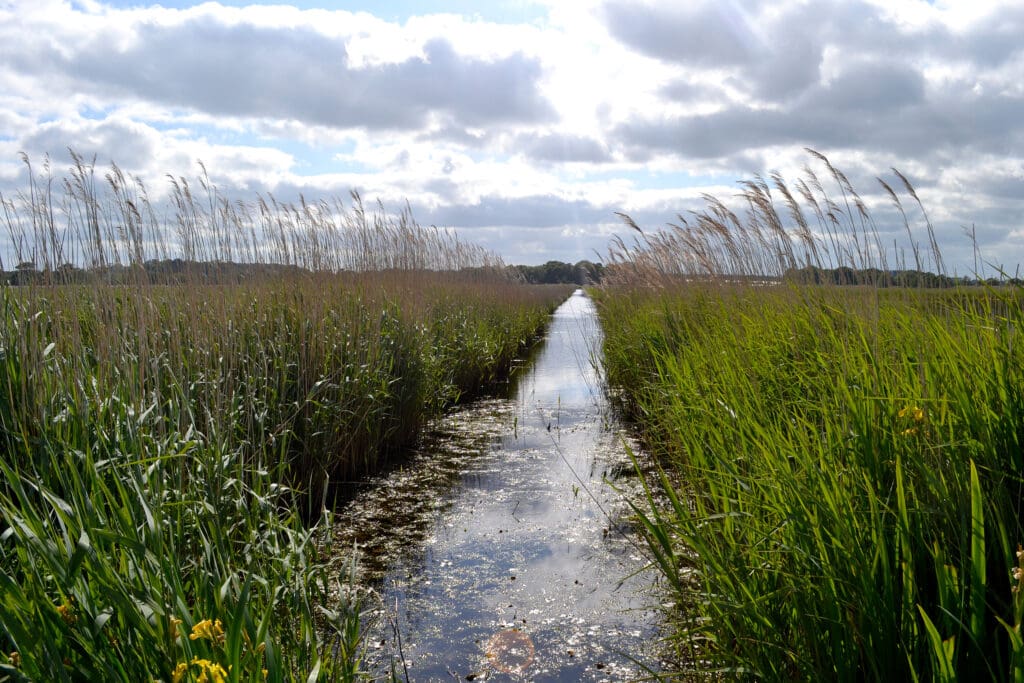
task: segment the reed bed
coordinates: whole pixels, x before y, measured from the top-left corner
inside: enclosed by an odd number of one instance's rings
[[[204,264],[204,281],[219,264],[248,265],[248,275],[301,271],[322,272],[414,271],[425,270],[450,272],[474,269],[487,272],[504,270],[501,258],[480,246],[460,240],[454,233],[417,224],[408,207],[393,215],[378,205],[368,211],[358,193],[352,192],[347,204],[340,196],[312,200],[300,195],[296,202],[280,201],[271,194],[257,194],[249,200],[220,191],[203,166],[197,179],[168,176],[169,190],[161,200],[153,201],[146,183],[112,163],[108,170],[97,169],[95,157],[89,161],[71,150],[71,164],[65,175],[57,176],[48,157],[38,173],[27,156],[22,157],[27,170],[28,186],[11,198],[0,195],[0,209],[15,264],[40,273],[36,280],[49,283],[81,279],[81,267],[111,279],[135,283],[138,278],[163,280],[153,273],[176,272],[172,266]],[[136,280],[128,279],[126,272],[135,274]],[[0,254],[0,270],[6,269]],[[224,269],[237,274],[239,268]]]
[[[380,467],[414,440],[422,423],[461,397],[501,379],[541,330],[566,289],[528,286],[509,279],[499,259],[440,231],[418,227],[408,213],[366,212],[355,196],[351,205],[227,201],[204,175],[201,199],[182,178],[172,180],[172,203],[162,219],[138,179],[129,179],[115,167],[100,181],[94,165],[74,156],[69,177],[54,181],[47,170],[15,199],[0,198],[22,285],[0,287],[0,680],[236,681],[358,680],[360,672],[359,602],[334,568],[317,532],[334,483]]]
[[[647,506],[637,506],[654,560],[671,592],[680,675],[782,680],[1024,680],[1024,653],[1020,632],[1024,603],[1023,511],[1024,433],[1024,297],[1018,287],[883,288],[877,284],[842,287],[779,279],[790,268],[845,267],[858,274],[884,263],[873,221],[858,201],[830,204],[831,217],[816,230],[800,222],[786,192],[777,187],[789,217],[776,213],[772,201],[751,201],[748,215],[723,218],[721,201],[690,222],[699,226],[640,238],[627,254],[620,246],[607,271],[620,279],[599,292],[609,384],[663,465]],[[942,266],[929,225],[913,265]],[[825,182],[803,181],[821,207]],[[744,190],[771,200],[765,185],[755,182]],[[834,168],[828,174],[848,196],[853,192]],[[855,236],[837,227],[869,227]]]

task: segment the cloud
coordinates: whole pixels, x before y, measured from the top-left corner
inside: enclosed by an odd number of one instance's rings
[[[603,9],[610,32],[615,38],[649,56],[693,66],[716,67],[748,64],[756,58],[760,42],[747,19],[732,2],[706,2],[662,4],[631,2],[616,0],[605,4]]]
[[[69,118],[43,123],[19,138],[11,147],[25,153],[37,169],[46,158],[58,179],[71,167],[71,151],[87,162],[95,161],[98,177],[103,177],[112,164],[144,180],[153,199],[161,199],[168,191],[166,175],[195,177],[200,162],[208,168],[213,179],[224,188],[247,191],[271,189],[291,176],[297,160],[289,154],[273,147],[238,144],[220,144],[201,139],[192,139],[179,130],[164,131],[115,113],[102,119]],[[0,193],[14,194],[26,180],[23,166],[19,164],[9,182],[0,183]]]
[[[1005,200],[1016,200],[1024,210],[1024,159],[1014,161],[990,158],[971,169],[960,170],[952,168],[944,174],[944,191],[961,193],[967,187],[984,187],[986,197],[996,201]]]
[[[48,83],[52,89],[87,93],[113,100],[131,98],[215,115],[292,120],[338,128],[355,127],[378,130],[423,128],[435,114],[465,127],[549,121],[555,112],[539,91],[540,64],[520,53],[491,60],[460,55],[448,40],[438,36],[422,44],[422,53],[399,61],[352,66],[344,39],[305,25],[279,28],[242,22],[229,22],[213,11],[172,14],[163,21],[138,21],[117,27],[104,25],[98,30],[67,36],[71,41],[57,46],[52,41],[27,39],[24,30],[6,30],[0,56],[22,77]]]
[[[606,205],[599,205],[584,199],[568,199],[553,194],[516,197],[489,195],[472,204],[455,204],[433,208],[420,209],[416,213],[418,220],[432,224],[468,228],[505,225],[534,228],[557,227],[574,224],[592,224],[607,221],[614,216],[613,207]]]
[[[992,68],[1003,64],[1024,53],[1024,46],[1020,38],[1024,33],[1024,6],[1017,2],[1007,2],[1000,6],[990,7],[990,11],[978,20],[970,23],[959,31],[950,30],[948,42],[935,42],[939,52],[949,57],[965,59],[982,68]]]
[[[964,82],[929,83],[921,71],[910,65],[876,60],[858,60],[845,67],[826,82],[820,82],[789,103],[771,108],[734,102],[711,113],[640,118],[620,124],[612,134],[631,150],[632,157],[639,159],[656,152],[701,159],[725,157],[760,148],[764,149],[787,145],[833,150],[856,149],[865,152],[895,152],[913,159],[934,158],[937,154],[970,151],[991,153],[1000,149],[1024,152],[1024,96],[1010,93],[978,93]]]
[[[717,106],[723,103],[724,95],[720,90],[711,88],[702,83],[692,81],[686,78],[674,78],[659,88],[659,96],[681,103],[704,102],[711,102]]]
[[[517,136],[511,151],[517,151],[536,161],[561,163],[562,162],[580,162],[601,163],[611,161],[611,156],[606,147],[599,141],[593,138],[579,135],[547,133],[547,134],[530,133]]]
[[[612,0],[604,5],[603,9],[610,34],[627,45],[648,56],[692,69],[719,70],[736,78],[736,84],[767,100],[783,100],[796,94],[817,81],[822,60],[822,45],[808,36],[814,29],[803,22],[790,28],[792,12],[787,9],[771,17],[763,7],[758,11],[733,0],[684,3],[642,3]]]
[[[802,100],[796,103],[797,108],[819,108],[823,110],[863,113],[886,111],[918,105],[924,103],[926,83],[922,73],[911,65],[871,59],[857,61],[836,75],[830,82],[818,86]]]
[[[739,0],[701,0],[690,3],[608,0],[602,7],[609,34],[640,53],[695,73],[719,72],[722,80],[745,95],[766,102],[787,102],[862,59],[888,63],[895,68],[952,67],[965,64],[975,71],[989,71],[1007,64],[1024,54],[1024,46],[1018,38],[1024,33],[1024,8],[1018,3],[1007,3],[1003,6],[982,4],[988,11],[970,21],[943,14],[929,3],[909,1],[884,10],[877,4],[861,0],[762,3]]]
[[[486,129],[474,128],[469,128],[461,126],[449,117],[439,124],[417,135],[418,141],[449,143],[456,143],[466,148],[480,150],[484,149],[494,141],[496,135]]]
[[[153,129],[130,120],[119,118],[109,118],[101,121],[83,120],[67,120],[42,124],[21,140],[22,150],[32,157],[39,158],[48,154],[65,159],[69,148],[84,158],[96,157],[101,164],[113,161],[126,168],[135,169],[148,167],[159,146],[159,134]]]

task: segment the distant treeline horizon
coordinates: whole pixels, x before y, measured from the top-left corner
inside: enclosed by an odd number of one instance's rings
[[[128,284],[143,280],[155,284],[169,284],[199,282],[222,284],[250,282],[268,278],[309,275],[315,272],[297,265],[266,263],[241,263],[217,261],[191,261],[176,258],[145,261],[140,267],[119,265],[85,268],[65,264],[55,269],[39,269],[34,262],[21,262],[11,271],[0,270],[0,285],[85,284],[99,280],[114,284]],[[951,288],[961,286],[1000,285],[1023,286],[1024,281],[1021,277],[981,278],[951,276],[916,270],[883,270],[875,268],[857,269],[844,266],[836,268],[809,267],[787,269],[781,278],[763,278],[787,283],[849,286],[868,285],[880,287]],[[608,269],[603,263],[586,260],[573,263],[552,260],[540,265],[512,265],[461,269],[455,272],[468,277],[507,277],[533,284],[574,284],[582,286],[601,283]]]
[[[142,280],[157,284],[171,284],[197,281],[218,284],[250,282],[266,278],[308,275],[315,272],[297,265],[266,263],[239,263],[227,261],[197,261],[175,258],[158,260],[148,260],[137,266],[117,265],[83,268],[67,263],[55,269],[39,268],[35,262],[27,261],[19,263],[13,271],[0,270],[0,283],[15,286],[53,284],[87,284],[98,280],[117,284],[127,284]],[[584,260],[574,264],[552,260],[542,265],[517,265],[471,268],[462,268],[457,272],[462,275],[503,276],[533,284],[571,284],[586,285],[599,283],[604,271],[603,264]]]
[[[604,274],[605,266],[601,263],[595,263],[588,260],[581,260],[574,264],[566,262],[552,260],[540,265],[533,266],[527,265],[520,265],[508,266],[513,270],[518,272],[526,282],[533,284],[573,284],[584,285],[600,283]]]
[[[883,270],[875,268],[856,269],[844,266],[829,269],[810,266],[799,269],[789,269],[783,274],[782,281],[805,284],[854,285],[871,285],[881,287],[948,288],[960,286],[993,285],[1008,285],[1021,286],[1024,281],[1018,277],[987,278],[987,279],[958,276],[951,276],[918,270]]]

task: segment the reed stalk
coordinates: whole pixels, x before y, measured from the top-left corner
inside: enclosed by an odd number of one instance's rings
[[[766,181],[742,184],[749,211],[744,220],[714,201],[685,228],[642,236],[634,246],[614,245],[611,264],[599,296],[609,383],[663,466],[646,507],[638,507],[655,562],[668,581],[681,676],[695,673],[775,680],[1021,680],[1024,676],[1021,640],[1022,591],[1024,391],[1021,288],[1014,286],[974,286],[945,277],[931,225],[924,217],[926,238],[914,246],[914,267],[940,270],[902,280],[887,267],[897,259],[881,250],[878,227],[845,176],[815,153],[837,187],[835,200],[825,194],[820,177],[809,173],[794,195],[773,175],[786,215],[777,212]],[[810,268],[829,274],[845,269],[854,285],[791,276]],[[908,180],[899,175],[906,191],[917,201]]]
[[[65,179],[51,178],[49,163],[18,197],[0,198],[17,268],[0,295],[0,680],[356,681],[360,679],[360,599],[331,561],[339,552],[323,544],[318,524],[329,524],[332,484],[378,468],[414,441],[422,424],[456,400],[502,379],[540,331],[565,288],[527,286],[509,276],[498,258],[443,231],[418,227],[410,213],[365,212],[360,200],[281,203],[268,196],[249,203],[227,200],[205,173],[196,181],[172,179],[171,209],[150,202],[144,185],[115,166],[100,179],[95,164],[76,155]]]

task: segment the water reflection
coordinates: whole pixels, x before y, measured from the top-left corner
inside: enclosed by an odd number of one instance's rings
[[[616,475],[631,472],[620,433],[612,427],[594,363],[601,339],[593,303],[579,291],[556,311],[547,338],[535,361],[512,388],[511,398],[479,400],[439,420],[410,464],[365,488],[338,517],[337,536],[343,547],[358,543],[366,580],[376,586],[391,614],[368,625],[378,646],[372,665],[383,675],[400,652],[391,620],[401,635],[401,649],[411,680],[621,681],[645,675],[634,659],[656,669],[652,647],[658,624],[658,615],[645,609],[650,574],[635,574],[644,561],[626,524],[626,504],[604,479],[616,478],[615,487],[637,495],[635,479]],[[498,653],[496,642],[518,644]],[[530,643],[528,659],[518,650]]]

